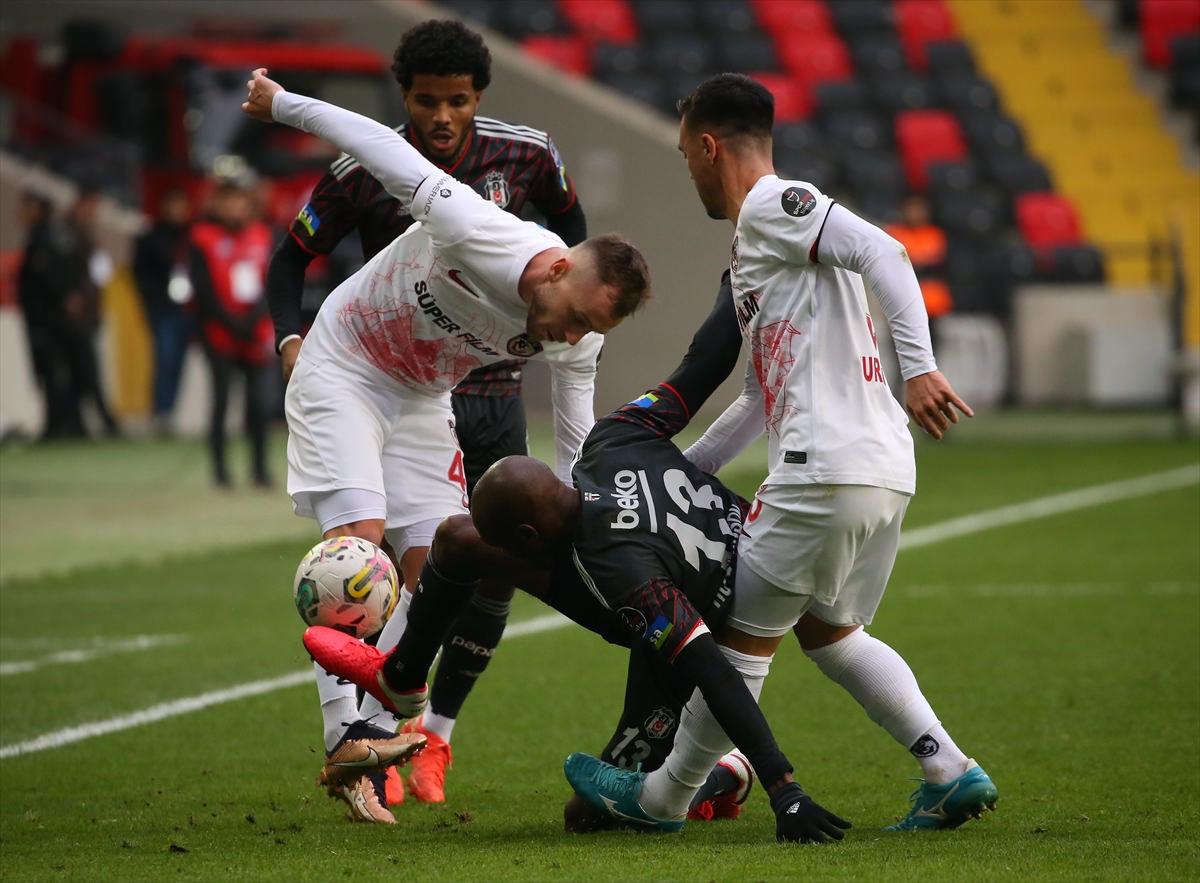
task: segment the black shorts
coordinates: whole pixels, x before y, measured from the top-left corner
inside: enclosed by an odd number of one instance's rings
[[[469,495],[482,474],[495,462],[509,455],[524,455],[528,454],[526,417],[522,398],[518,396],[486,396],[453,394],[451,398],[457,436],[462,450]]]

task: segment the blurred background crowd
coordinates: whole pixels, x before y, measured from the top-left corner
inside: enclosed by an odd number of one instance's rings
[[[700,218],[674,150],[674,101],[711,73],[735,69],[761,79],[777,97],[776,161],[781,175],[807,180],[884,227],[906,246],[923,285],[940,361],[967,398],[986,406],[1172,409],[1193,426],[1200,420],[1200,8],[1198,0],[452,0],[441,3],[242,4],[47,0],[8,4],[0,16],[0,429],[5,438],[71,439],[91,435],[208,434],[216,483],[230,483],[224,452],[225,424],[242,425],[253,442],[252,481],[271,484],[262,441],[283,399],[263,285],[270,254],[334,155],[329,146],[293,130],[251,124],[238,111],[248,69],[265,65],[287,88],[328,99],[394,125],[403,120],[388,55],[404,29],[423,18],[457,16],[482,29],[496,59],[496,79],[483,112],[548,129],[560,145],[594,232],[618,227],[646,246],[664,308],[696,317],[618,335],[630,359],[605,359],[599,407],[611,406],[667,368],[710,303],[728,232]],[[358,244],[349,239],[306,278],[309,311],[360,262]]]

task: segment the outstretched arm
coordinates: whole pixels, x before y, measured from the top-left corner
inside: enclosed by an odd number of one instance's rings
[[[406,210],[410,210],[415,190],[427,176],[443,173],[394,130],[366,117],[316,99],[290,93],[266,75],[266,69],[256,69],[247,84],[248,96],[241,109],[249,115],[264,122],[281,122],[324,139],[353,156],[400,201]]]

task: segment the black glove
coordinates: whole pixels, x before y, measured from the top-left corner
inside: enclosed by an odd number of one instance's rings
[[[771,804],[776,816],[776,839],[780,842],[816,842],[820,843],[843,839],[845,829],[851,828],[851,823],[840,818],[814,802],[796,782],[790,782],[771,796]]]

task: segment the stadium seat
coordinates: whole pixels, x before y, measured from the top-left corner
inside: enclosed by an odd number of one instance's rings
[[[807,121],[799,121],[785,124],[776,124],[773,133],[774,145],[777,151],[823,153],[825,149],[825,138],[821,131],[814,123]]]
[[[1139,7],[1140,25],[1144,57],[1151,66],[1165,69],[1170,63],[1170,44],[1173,39],[1190,34],[1200,34],[1200,3],[1193,0],[1143,0]]]
[[[826,156],[808,151],[791,151],[781,150],[777,147],[775,155],[775,164],[780,177],[810,182],[824,192],[837,192],[840,184],[837,165]]]
[[[591,42],[604,42],[626,45],[637,42],[639,35],[637,24],[632,8],[626,0],[558,0],[561,15],[575,32]]]
[[[959,115],[960,123],[973,151],[977,153],[984,153],[995,150],[1000,150],[1021,153],[1025,152],[1025,141],[1021,127],[1009,117],[985,110],[970,110]]]
[[[856,71],[871,78],[896,74],[908,70],[902,46],[894,36],[886,33],[868,32],[858,37],[847,39]]]
[[[776,53],[782,66],[801,80],[808,83],[844,80],[852,78],[854,71],[849,52],[841,39],[833,34],[820,33],[800,36],[790,35],[781,38],[778,34],[774,34]]]
[[[722,71],[749,72],[771,72],[779,69],[773,44],[767,37],[756,32],[732,34],[717,41],[715,45],[716,63],[717,68]]]
[[[894,33],[893,8],[891,0],[852,0],[848,3],[843,0],[837,0],[829,3],[830,11],[838,30],[845,35],[853,33],[878,32]]]
[[[750,3],[745,0],[702,0],[699,4],[699,19],[702,27],[706,32],[718,34],[723,38],[744,33],[754,33],[758,31],[756,17]]]
[[[987,79],[980,77],[968,77],[962,76],[938,81],[940,96],[945,105],[960,114],[970,111],[986,110],[995,113],[999,113],[999,101],[995,88]]]
[[[976,68],[973,54],[967,44],[959,40],[950,40],[929,43],[926,48],[929,74],[941,81],[958,77],[976,75]]]
[[[874,194],[884,199],[890,204],[898,205],[905,196],[907,189],[904,171],[893,152],[862,149],[848,149],[841,152],[842,177],[848,186],[861,195]]]
[[[972,238],[982,242],[991,241],[1002,228],[1005,214],[1004,203],[999,195],[986,189],[974,189],[961,191],[949,190],[936,195],[932,202],[933,216],[936,223],[964,238]]]
[[[958,123],[952,115],[943,111],[931,110],[899,112],[895,118],[895,137],[910,186],[915,190],[923,191],[927,183],[927,166],[932,162],[964,159],[968,153],[967,147]]]
[[[896,0],[895,7],[896,28],[910,68],[924,73],[929,67],[927,48],[931,42],[953,39],[956,34],[956,28],[950,12],[942,0]]]
[[[592,68],[590,51],[586,40],[581,36],[536,35],[525,38],[520,44],[524,52],[561,70],[579,76],[590,76]]]
[[[596,77],[607,83],[611,83],[611,77],[618,75],[629,75],[641,72],[648,73],[643,66],[645,52],[641,44],[626,45],[601,42],[594,46],[592,52],[592,64]]]
[[[669,102],[672,97],[667,92],[667,86],[660,77],[647,74],[614,72],[596,76],[599,81],[610,87],[623,96],[639,101],[665,112],[669,112]]]
[[[1065,197],[1053,192],[1024,193],[1014,200],[1014,209],[1018,228],[1025,241],[1034,249],[1065,245],[1075,245],[1081,242],[1081,227],[1078,214],[1073,204]]]
[[[980,183],[980,175],[975,163],[968,159],[960,161],[930,163],[927,170],[929,183],[928,190],[935,197],[942,193],[952,191],[964,192],[976,188]]]
[[[713,44],[703,36],[689,32],[656,34],[648,37],[647,57],[652,67],[652,71],[664,76],[676,74],[694,74],[710,71],[716,68],[716,59]]]
[[[933,90],[924,76],[905,72],[897,72],[877,76],[871,81],[870,90],[875,104],[881,109],[891,113],[907,110],[927,109],[936,106]]]
[[[643,34],[648,37],[654,35],[688,33],[697,29],[698,22],[695,5],[689,0],[632,0],[635,16]]]
[[[1054,189],[1052,178],[1044,164],[1028,156],[1000,151],[985,156],[983,160],[989,177],[1008,193],[1013,196],[1025,193],[1050,191]]]
[[[812,111],[812,101],[811,92],[808,86],[786,75],[770,73],[756,73],[754,77],[773,93],[775,100],[775,119],[777,123],[791,123],[808,118]]]
[[[891,146],[890,128],[882,115],[870,110],[847,109],[821,114],[820,121],[826,133],[843,148],[857,148],[865,150],[877,150]]]
[[[782,36],[802,38],[832,32],[834,27],[832,18],[824,0],[751,0],[751,6],[761,27],[775,38]]]
[[[503,14],[503,10],[500,4],[496,4],[488,0],[443,0],[442,5],[470,22],[488,27],[501,28],[500,20]]]
[[[1103,255],[1097,248],[1089,245],[1075,245],[1052,248],[1044,260],[1041,256],[1036,257],[1041,277],[1046,281],[1065,283],[1103,283],[1106,277]]]
[[[507,35],[517,40],[530,35],[545,34],[564,34],[569,32],[569,26],[559,14],[556,0],[509,0],[500,5],[502,11],[495,22],[495,26]]]
[[[852,109],[869,109],[870,105],[869,96],[863,84],[857,80],[846,80],[842,81],[823,82],[816,85],[813,91],[815,105],[818,111],[823,113],[833,111]]]

